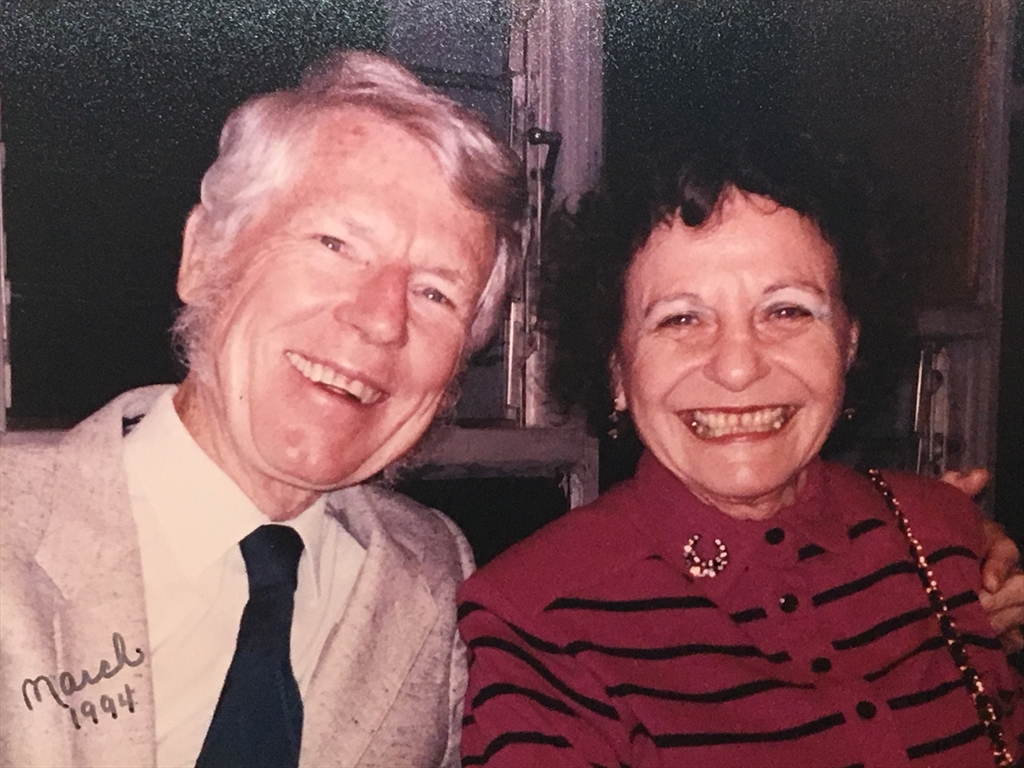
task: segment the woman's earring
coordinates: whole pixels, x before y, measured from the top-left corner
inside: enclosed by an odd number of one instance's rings
[[[621,409],[616,408],[609,414],[609,421],[611,425],[607,432],[608,435],[611,439],[616,440],[621,436],[621,430],[620,428],[623,417]]]

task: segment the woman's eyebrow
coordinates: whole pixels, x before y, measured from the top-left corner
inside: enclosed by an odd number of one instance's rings
[[[693,302],[699,305],[703,305],[704,303],[698,294],[688,292],[684,292],[664,297],[651,301],[644,307],[643,316],[644,318],[648,317],[662,305],[684,300]]]
[[[829,299],[829,293],[814,282],[798,280],[773,283],[764,290],[762,295],[766,296],[787,289],[793,289],[809,292],[823,299]]]

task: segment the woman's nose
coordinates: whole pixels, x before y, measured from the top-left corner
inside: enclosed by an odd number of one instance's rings
[[[340,303],[334,313],[337,320],[356,328],[365,340],[376,345],[402,345],[407,341],[408,327],[408,288],[409,278],[408,269],[397,265],[384,265],[374,269],[357,287],[353,296]]]
[[[763,342],[753,328],[744,323],[721,329],[710,350],[710,355],[705,367],[705,376],[730,391],[742,391],[766,375],[769,367],[764,355]]]

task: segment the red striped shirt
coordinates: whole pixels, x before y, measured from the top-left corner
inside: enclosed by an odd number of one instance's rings
[[[702,504],[648,454],[634,477],[587,507],[573,511],[509,551],[469,579],[460,592],[460,629],[470,650],[470,678],[463,732],[463,764],[497,766],[954,766],[993,765],[992,750],[938,626],[895,519],[867,480],[839,466],[814,462],[799,502],[766,521],[737,520]],[[1020,680],[1010,668],[977,599],[982,542],[978,512],[963,495],[940,483],[912,475],[886,474],[923,546],[975,666],[989,692],[1000,699],[1007,744],[1019,758],[1024,720]],[[713,579],[688,575],[682,547],[696,533],[701,556],[713,556],[715,538],[728,548],[728,566]]]

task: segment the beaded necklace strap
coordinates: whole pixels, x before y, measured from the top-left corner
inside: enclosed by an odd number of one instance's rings
[[[1013,757],[1005,742],[999,716],[992,698],[987,694],[977,672],[970,664],[965,645],[955,625],[947,604],[937,584],[921,544],[912,533],[909,522],[891,488],[877,469],[870,469],[867,474],[895,516],[900,529],[910,544],[910,554],[915,561],[917,572],[939,624],[940,630],[947,647],[963,678],[965,686],[972,699],[983,729],[991,743],[995,765],[1001,768],[1010,768],[1013,764]]]

